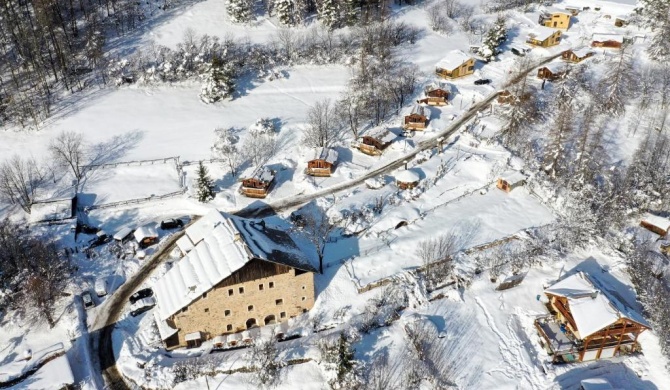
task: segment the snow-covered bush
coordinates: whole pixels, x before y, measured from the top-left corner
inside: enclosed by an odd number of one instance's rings
[[[254,2],[251,0],[227,0],[227,11],[230,18],[233,22],[242,23],[248,22],[252,19],[253,15],[253,10]]]

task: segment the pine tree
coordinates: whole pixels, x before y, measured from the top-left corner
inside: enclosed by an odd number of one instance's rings
[[[295,0],[275,0],[274,8],[276,12],[277,17],[282,25],[287,26],[295,26],[299,20],[298,15],[298,8]]]
[[[483,40],[482,45],[479,50],[479,54],[485,57],[488,62],[493,56],[494,56],[500,53],[500,45],[507,40],[507,31],[505,19],[502,15],[499,15],[491,29],[487,33]]]
[[[318,18],[324,26],[329,29],[333,29],[337,27],[340,23],[340,8],[338,0],[321,0],[318,4]]]
[[[342,0],[341,3],[342,18],[342,22],[344,25],[351,26],[355,25],[358,20],[358,11],[360,4],[360,0]]]
[[[207,168],[200,162],[198,167],[197,176],[198,174],[197,183],[198,188],[197,193],[198,201],[205,203],[210,200],[214,199],[214,186],[212,180],[209,176]]]
[[[220,58],[216,56],[212,59],[211,67],[205,78],[205,82],[201,90],[200,97],[203,102],[208,103],[212,103],[231,96],[234,91],[234,71],[231,63],[223,64]]]
[[[660,61],[666,60],[670,59],[670,3],[666,0],[639,0],[640,7],[636,8],[636,12],[641,15],[645,25],[654,31],[654,35],[651,40],[648,50],[651,58]]]
[[[570,149],[567,145],[574,127],[573,118],[573,109],[572,104],[566,103],[558,112],[549,135],[549,142],[545,150],[544,169],[552,180],[566,173],[567,169],[566,165],[568,160],[568,153]]]
[[[251,0],[227,0],[227,10],[228,14],[233,22],[244,23],[248,22],[252,19],[253,15],[253,10],[254,2]]]

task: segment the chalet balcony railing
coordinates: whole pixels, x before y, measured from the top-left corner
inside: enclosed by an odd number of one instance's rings
[[[560,300],[556,299],[555,301],[554,299],[554,306],[556,307],[563,317],[567,319],[573,329],[577,329],[574,319],[568,309]]]

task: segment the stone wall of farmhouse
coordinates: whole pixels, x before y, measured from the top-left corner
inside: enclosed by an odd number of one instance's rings
[[[314,279],[312,272],[305,272],[288,267],[273,264],[255,259],[241,270],[227,278],[187,307],[173,316],[178,333],[180,347],[186,345],[184,338],[186,334],[201,331],[207,340],[218,335],[240,332],[253,325],[263,326],[267,323],[277,323],[284,322],[312,308],[315,300]]]

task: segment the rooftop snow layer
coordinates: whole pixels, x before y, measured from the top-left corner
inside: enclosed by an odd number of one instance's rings
[[[624,37],[623,35],[617,34],[597,33],[599,34],[593,34],[592,37],[592,41],[597,42],[613,41],[623,43]]]
[[[225,220],[221,213],[217,210],[213,210],[202,217],[185,229],[185,234],[190,240],[193,245],[197,245],[206,235],[210,234],[217,225],[224,222]]]
[[[393,141],[397,136],[387,128],[379,127],[381,128],[375,128],[368,131],[368,132],[362,135],[368,136],[376,139],[384,143]]]
[[[424,87],[424,92],[428,93],[429,92],[437,90],[443,90],[449,92],[449,88],[448,84],[444,82],[439,81],[437,82],[432,82],[428,84]]]
[[[185,254],[189,252],[194,246],[193,242],[191,240],[188,235],[184,235],[176,241],[176,244],[183,254]]]
[[[251,176],[251,178],[253,178],[257,180],[265,182],[269,182],[273,180],[274,178],[274,174],[270,168],[266,166],[262,166],[258,168],[257,168]]]
[[[528,35],[530,38],[535,39],[540,41],[544,41],[545,40],[552,36],[557,30],[550,28],[542,26],[535,26],[533,30]]]
[[[316,158],[314,159],[318,160],[322,160],[327,162],[331,164],[333,164],[337,161],[338,157],[338,152],[333,149],[329,148],[320,148],[322,149],[316,153],[318,153]]]
[[[508,171],[501,175],[502,179],[509,183],[517,183],[527,179],[526,175],[518,171]]]
[[[573,50],[573,52],[576,56],[581,58],[584,57],[590,53],[594,53],[592,49],[588,47],[585,47],[577,50]]]
[[[453,70],[459,67],[464,63],[473,57],[460,50],[452,50],[442,59],[436,64],[436,67],[447,70]]]
[[[134,233],[134,236],[137,242],[141,242],[143,239],[151,237],[159,237],[156,228],[156,223],[152,222],[137,228]]]
[[[421,179],[420,178],[419,174],[413,170],[403,170],[395,174],[395,177],[397,181],[405,183],[412,183],[417,182]]]
[[[670,219],[665,218],[655,215],[648,213],[647,213],[643,216],[642,221],[667,231],[668,230],[670,230]]]

